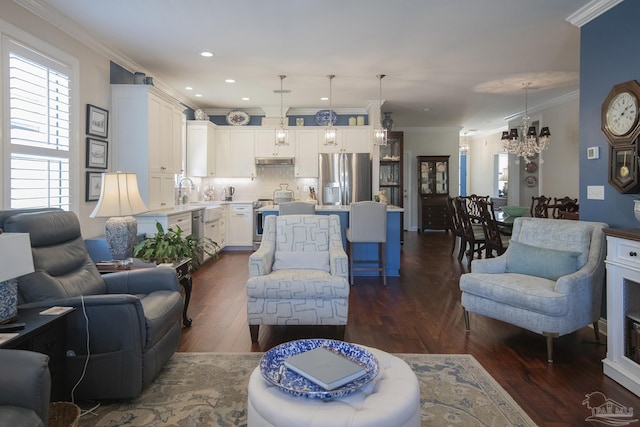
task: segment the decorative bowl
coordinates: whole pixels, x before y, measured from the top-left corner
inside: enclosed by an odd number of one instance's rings
[[[524,215],[529,211],[529,207],[517,206],[503,206],[502,209],[509,217],[520,217]]]

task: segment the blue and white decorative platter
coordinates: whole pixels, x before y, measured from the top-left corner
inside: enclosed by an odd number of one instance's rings
[[[337,115],[335,111],[331,110],[319,110],[315,115],[315,121],[317,125],[322,126],[327,126],[331,116],[331,121],[332,125],[335,125],[337,121]]]
[[[353,344],[341,341],[325,339],[305,339],[284,343],[271,349],[264,354],[260,361],[260,370],[264,379],[286,392],[299,397],[316,398],[328,400],[342,397],[358,390],[373,380],[379,372],[379,365],[375,356],[363,348]],[[289,369],[283,363],[285,358],[317,348],[323,347],[341,354],[362,365],[366,371],[365,375],[336,389],[327,390]]]

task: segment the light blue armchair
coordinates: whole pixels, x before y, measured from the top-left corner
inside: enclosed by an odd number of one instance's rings
[[[262,241],[259,249],[249,257],[249,278],[247,284],[247,314],[252,342],[258,342],[259,325],[337,325],[342,326],[347,325],[349,289],[347,256],[342,245],[340,221],[338,215],[295,215],[275,216],[265,217]]]
[[[605,240],[603,230],[608,224],[596,222],[576,221],[521,217],[515,220],[510,244],[505,253],[499,257],[472,261],[473,272],[460,277],[461,301],[464,311],[466,329],[470,330],[469,313],[476,313],[516,325],[547,337],[547,353],[549,362],[553,362],[553,338],[571,333],[592,323],[597,341],[599,341],[598,321],[600,317],[602,290],[604,279]]]

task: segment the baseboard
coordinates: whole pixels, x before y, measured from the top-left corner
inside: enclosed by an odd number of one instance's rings
[[[598,319],[598,323],[599,333],[602,335],[607,336],[607,319],[603,318]],[[588,327],[593,329],[593,325],[591,323]]]

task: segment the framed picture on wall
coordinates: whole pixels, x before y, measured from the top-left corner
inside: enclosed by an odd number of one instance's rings
[[[86,134],[98,137],[107,138],[108,134],[108,120],[109,112],[106,110],[87,103],[86,126]]]
[[[102,172],[86,172],[86,201],[95,201],[99,200],[101,192],[102,180]]]
[[[87,138],[86,155],[86,168],[93,168],[106,169],[108,160],[108,142],[91,138]]]

